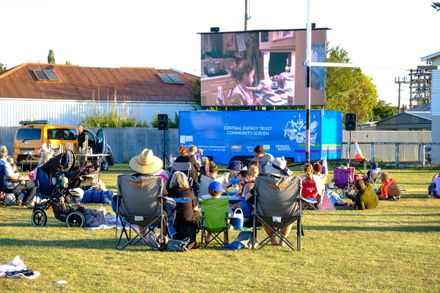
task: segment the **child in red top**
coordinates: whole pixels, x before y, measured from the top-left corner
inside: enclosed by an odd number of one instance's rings
[[[305,175],[305,177],[302,183],[302,189],[301,193],[304,198],[318,198],[319,194],[317,186],[315,181],[313,178],[313,170],[311,165],[309,165],[306,170]]]
[[[400,199],[401,192],[395,181],[390,176],[387,172],[381,172],[380,174],[380,178],[382,182],[382,185],[380,186],[380,190],[378,195],[379,199],[384,200],[396,200]]]

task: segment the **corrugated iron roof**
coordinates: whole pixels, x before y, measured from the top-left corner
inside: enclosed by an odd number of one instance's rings
[[[413,116],[430,121],[432,121],[432,117],[431,112],[425,111],[406,111],[384,119],[375,123],[378,125],[380,125],[387,121],[391,119],[393,119],[399,116],[409,115]]]
[[[440,50],[439,52],[433,53],[429,55],[425,56],[421,58],[421,61],[431,61],[431,60],[440,56]]]
[[[115,68],[83,67],[72,65],[44,64],[26,63],[11,69],[0,75],[0,98],[24,98],[70,100],[112,100],[115,96],[120,100],[130,101],[193,102],[192,92],[193,84],[199,77],[169,69],[142,68],[128,67]],[[49,70],[54,71],[58,79],[53,81],[47,80],[39,80],[35,74],[34,70]],[[159,77],[159,73],[175,74],[182,80],[184,84],[167,84]]]

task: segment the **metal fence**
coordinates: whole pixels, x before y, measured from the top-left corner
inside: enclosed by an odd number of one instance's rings
[[[398,163],[407,162],[418,162],[422,165],[429,163],[431,146],[439,146],[439,143],[432,143],[431,138],[431,131],[352,131],[352,141],[357,141],[366,159],[369,160],[373,159],[385,162],[394,162]],[[106,128],[105,132],[108,142],[112,148],[114,156],[116,162],[126,162],[133,156],[137,154],[145,147],[152,149],[156,155],[161,157],[165,154],[167,157],[171,154],[176,157],[179,143],[178,129],[171,129],[167,131],[161,131],[154,128]],[[17,127],[0,127],[0,144],[6,145],[12,154],[14,136]],[[343,150],[342,157],[347,158],[347,149],[349,138],[349,132],[344,130],[343,137]],[[351,147],[351,157],[353,157],[354,151]]]

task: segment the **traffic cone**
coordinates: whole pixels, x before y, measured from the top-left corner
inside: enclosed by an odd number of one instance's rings
[[[358,143],[356,141],[354,144],[355,151],[354,158],[355,163],[356,162],[360,162],[365,160],[365,159],[360,148]]]

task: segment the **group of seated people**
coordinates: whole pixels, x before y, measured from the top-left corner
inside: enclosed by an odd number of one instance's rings
[[[21,176],[14,161],[13,157],[8,156],[8,151],[5,145],[0,146],[0,167],[2,171],[0,177],[1,184],[0,193],[13,195],[18,205],[25,206],[29,208],[33,207],[37,198],[36,196],[37,192],[36,176],[38,168],[49,168],[53,167],[55,170],[57,166],[53,166],[49,162],[55,155],[53,150],[44,143],[39,151],[39,160],[36,166],[36,168],[22,175]],[[106,190],[104,183],[100,180],[96,174],[94,175],[89,175],[81,181],[81,187],[95,186],[100,190]],[[70,146],[66,144],[65,149],[70,151]],[[52,163],[61,163],[56,161],[55,161]],[[57,155],[60,156],[61,152]]]
[[[288,176],[292,173],[287,168],[287,162],[282,158],[275,159],[269,154],[265,154],[261,145],[255,148],[255,157],[248,166],[244,166],[240,161],[233,161],[227,166],[228,172],[218,177],[218,166],[212,161],[204,159],[202,164],[195,157],[196,147],[191,146],[188,151],[182,145],[179,149],[179,155],[174,162],[191,162],[191,168],[198,171],[190,174],[190,179],[182,171],[176,171],[164,170],[162,160],[155,155],[151,149],[144,149],[141,153],[130,160],[129,167],[136,172],[133,176],[153,175],[162,177],[166,187],[163,191],[165,198],[164,209],[167,215],[168,223],[168,233],[177,239],[186,236],[187,226],[193,225],[194,221],[200,214],[198,199],[217,198],[224,194],[234,195],[238,197],[243,197],[244,200],[230,206],[231,209],[241,207],[242,203],[248,206],[242,209],[250,207],[256,177],[261,174],[273,176]],[[178,204],[172,199],[182,197],[191,198],[191,204]],[[146,227],[140,227],[142,233],[147,233]],[[286,237],[289,231],[285,231]],[[226,244],[229,239],[225,239]]]

